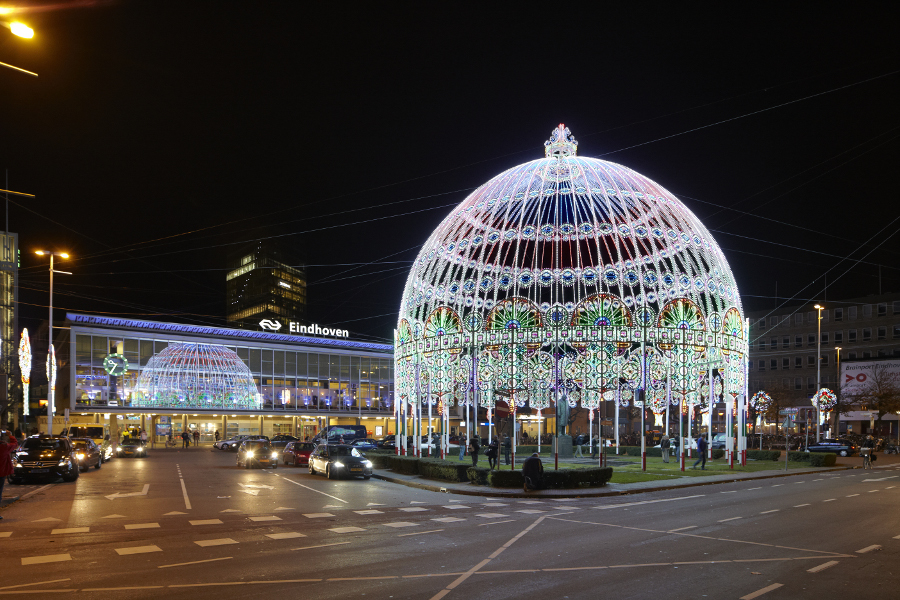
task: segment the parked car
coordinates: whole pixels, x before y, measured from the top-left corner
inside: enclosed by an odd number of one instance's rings
[[[358,439],[353,441],[350,445],[362,451],[369,450],[373,450],[377,448],[377,442],[373,439]]]
[[[727,436],[724,432],[715,434],[710,442],[710,449],[726,449],[727,445]]]
[[[75,481],[78,477],[80,471],[74,446],[68,438],[61,436],[49,436],[43,435],[30,437],[25,440],[20,451],[16,451],[14,471],[10,478],[10,482],[16,484],[22,483],[26,479],[45,477],[55,478],[60,477],[65,481]]]
[[[85,470],[93,466],[97,469],[101,468],[104,458],[102,449],[91,438],[70,438],[76,453],[76,457],[80,470]]]
[[[327,438],[329,444],[338,443],[343,439],[343,443],[350,444],[353,440],[361,438],[366,439],[368,436],[366,426],[356,425],[333,425],[327,427]],[[324,441],[325,431],[317,433],[312,441],[317,443]]]
[[[393,436],[389,439],[382,440],[378,442],[378,448],[381,449],[393,450],[396,449],[396,440]]]
[[[279,434],[272,437],[270,441],[273,446],[274,447],[279,450],[282,450],[291,442],[299,441],[299,438],[291,435],[283,434]]]
[[[254,435],[239,435],[228,439],[219,441],[214,443],[215,448],[225,451],[237,451],[242,443],[247,440],[269,440],[268,436]]]
[[[121,443],[117,446],[116,453],[117,457],[147,458],[147,448],[139,438],[126,436]]]
[[[809,444],[808,449],[809,452],[823,452],[836,453],[842,457],[851,456],[859,452],[859,447],[849,440],[833,439],[824,439],[816,443]]]
[[[309,461],[309,457],[315,447],[314,443],[306,442],[296,441],[288,443],[283,452],[283,464],[287,465],[300,466],[308,465]]]
[[[359,450],[349,445],[322,445],[317,447],[309,459],[309,471],[311,475],[322,473],[330,479],[345,477],[356,477],[361,476],[368,481],[372,474],[372,463],[364,457]]]
[[[277,468],[278,464],[278,455],[275,449],[271,444],[268,439],[253,439],[242,442],[237,452],[236,463],[237,467],[243,467],[249,469],[255,467],[268,467]]]

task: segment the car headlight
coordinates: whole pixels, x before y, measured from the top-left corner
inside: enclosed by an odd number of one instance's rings
[[[370,468],[372,468],[373,464],[371,461],[366,460],[364,463],[365,467]]]
[[[66,466],[67,462],[67,460],[65,459],[61,459],[58,464],[58,466]]]
[[[271,456],[272,459],[277,459],[277,453],[273,452]]]
[[[142,453],[144,451],[143,447],[138,447],[136,450],[137,453]]]
[[[77,459],[79,460],[83,460],[85,457],[86,456],[82,453],[78,453],[76,456]]]
[[[340,468],[344,468],[344,464],[340,462],[335,462],[334,461],[333,466]]]
[[[253,458],[254,456],[254,452],[250,451],[246,452],[246,457],[249,458]]]

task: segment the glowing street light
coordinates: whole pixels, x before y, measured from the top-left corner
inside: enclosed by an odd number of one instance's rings
[[[33,38],[34,34],[34,30],[30,28],[22,23],[18,22],[14,22],[9,24],[10,31],[15,35],[24,38]]]
[[[14,22],[0,21],[0,26],[6,27],[15,35],[22,38],[29,39],[34,37],[34,30],[20,22]],[[0,62],[0,66],[21,72],[33,76],[37,78],[38,74],[6,63]],[[14,9],[6,7],[0,7],[0,15],[6,14],[10,14]]]
[[[50,259],[50,268],[49,315],[48,344],[49,352],[54,354],[53,363],[55,366],[55,353],[53,347],[53,273],[67,274],[71,274],[71,272],[58,271],[54,270],[54,257],[59,257],[63,259],[69,259],[69,253],[38,250],[36,254],[42,256],[49,255]],[[53,435],[53,416],[55,409],[55,387],[51,385],[48,394],[48,434]],[[50,357],[48,354],[48,377],[50,369]]]

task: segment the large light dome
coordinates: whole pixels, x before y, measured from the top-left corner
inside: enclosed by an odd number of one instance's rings
[[[697,404],[707,366],[732,373],[727,388],[734,395],[743,391],[744,368],[736,362],[727,370],[726,364],[745,357],[744,327],[739,293],[727,261],[712,236],[695,215],[661,185],[620,164],[576,156],[577,142],[562,124],[545,144],[545,157],[505,171],[478,188],[447,217],[425,243],[412,268],[403,293],[396,340],[399,393],[415,403],[424,394],[422,381],[429,381],[432,395],[461,397],[460,387],[479,391],[481,404],[491,405],[495,397],[546,406],[562,388],[591,407],[613,390],[618,400],[641,388],[659,405],[675,391]]]

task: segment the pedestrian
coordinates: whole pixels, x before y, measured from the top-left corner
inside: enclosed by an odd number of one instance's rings
[[[696,469],[697,464],[702,463],[701,470],[705,470],[706,458],[707,442],[702,433],[701,432],[697,440],[698,459],[697,460],[692,467],[692,469]]]
[[[669,459],[670,439],[667,434],[664,434],[660,442],[660,446],[664,463],[669,463]]]
[[[464,439],[461,435],[457,442],[459,446],[459,462],[463,461],[466,451],[466,444]]]
[[[17,439],[9,429],[0,433],[0,502],[2,502],[2,495],[4,484],[8,476],[12,475],[14,471],[13,463],[11,458],[12,454],[19,446]]]
[[[172,430],[170,425],[170,427],[167,434],[167,447],[171,446],[174,447],[173,434]]]
[[[199,429],[195,429],[193,432],[193,436],[194,444],[195,446],[199,446],[200,434]]]
[[[599,435],[594,435],[591,441],[591,459],[597,459],[598,457],[600,440],[599,439]]]
[[[583,458],[581,439],[582,436],[580,434],[576,437],[575,444],[575,450],[574,457]]]
[[[506,465],[510,465],[511,440],[508,434],[504,434],[504,438],[502,443],[502,447],[504,455]]]
[[[190,443],[189,433],[187,431],[183,431],[181,435],[181,436],[183,443],[182,449],[183,448],[189,447]]]
[[[140,438],[142,446],[146,446],[147,444],[148,438],[148,434],[146,430],[141,429],[140,434]]]
[[[863,467],[865,469],[872,469],[872,461],[874,456],[875,444],[873,436],[869,435],[862,444],[862,448],[860,453],[864,460]]]
[[[218,429],[214,431],[214,438],[215,442],[218,442],[220,439],[220,433]]]
[[[480,445],[479,440],[477,434],[470,439],[469,446],[469,451],[472,459],[472,463],[473,467],[477,466],[478,458],[478,454],[480,449]]]
[[[489,469],[492,470],[497,466],[499,453],[499,442],[498,437],[494,436],[487,448],[485,454],[488,459],[489,465]]]
[[[542,488],[542,481],[543,467],[538,453],[534,452],[523,464],[522,469],[524,484],[524,492]]]

